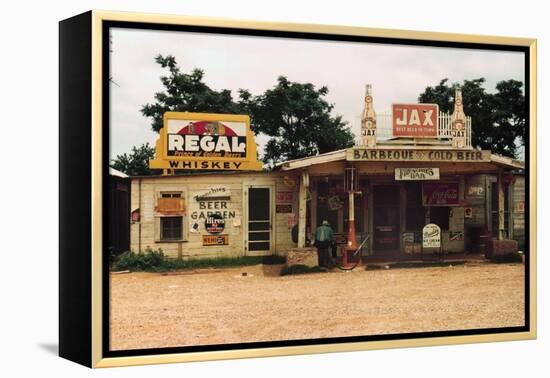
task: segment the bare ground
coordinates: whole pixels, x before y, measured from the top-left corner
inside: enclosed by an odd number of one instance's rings
[[[165,275],[150,273],[136,273],[111,275],[111,350],[280,340],[303,339],[413,332],[520,326],[524,325],[524,264],[476,264],[451,267],[377,270],[373,271],[357,270],[350,273],[321,273],[279,277],[277,266],[260,266],[196,271]]]

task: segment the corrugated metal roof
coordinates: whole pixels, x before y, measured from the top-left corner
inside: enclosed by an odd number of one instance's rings
[[[111,167],[109,167],[109,175],[124,178],[128,178],[129,176],[122,172]]]

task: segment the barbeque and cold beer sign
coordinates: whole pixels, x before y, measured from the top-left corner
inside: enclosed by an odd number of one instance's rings
[[[163,127],[159,133],[159,137],[156,143],[156,157],[148,163],[151,168],[155,169],[194,170],[262,170],[262,165],[257,159],[256,146],[253,133],[251,132],[249,115],[215,114],[179,112],[165,112]]]

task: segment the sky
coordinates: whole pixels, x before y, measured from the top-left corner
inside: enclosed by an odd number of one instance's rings
[[[154,102],[154,93],[164,90],[159,78],[168,72],[154,61],[155,55],[174,55],[183,72],[190,72],[194,67],[205,71],[204,82],[215,90],[230,89],[237,100],[238,89],[248,89],[253,95],[258,95],[275,86],[277,77],[283,75],[291,81],[313,83],[316,87],[327,86],[329,90],[326,100],[334,105],[333,115],[342,115],[351,127],[355,135],[359,135],[361,115],[366,84],[371,84],[376,113],[391,112],[391,103],[417,103],[419,94],[428,86],[437,85],[441,79],[448,78],[451,83],[484,77],[486,91],[493,92],[498,81],[512,79],[524,81],[524,53],[517,52],[383,44],[242,36],[113,28],[111,32],[111,60],[110,75],[113,82],[110,87],[111,112],[110,159],[120,154],[130,152],[132,147],[148,142],[154,147],[158,134],[151,130],[151,120],[140,113],[142,105]],[[268,137],[261,135],[255,138],[261,153]]]

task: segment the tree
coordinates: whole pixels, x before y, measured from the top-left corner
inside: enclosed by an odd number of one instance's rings
[[[111,167],[125,173],[130,176],[143,176],[156,174],[158,170],[153,170],[149,168],[149,160],[153,159],[155,154],[155,149],[147,143],[142,145],[139,147],[132,147],[132,152],[129,154],[125,153],[116,157],[112,162]]]
[[[173,55],[163,56],[159,54],[155,57],[155,61],[164,68],[168,68],[169,76],[161,76],[161,81],[166,90],[164,91],[155,93],[154,97],[156,102],[152,104],[147,104],[142,106],[141,112],[144,116],[153,118],[152,129],[157,132],[163,127],[163,116],[166,111],[178,111],[222,113],[228,113],[235,114],[240,112],[240,107],[238,103],[233,102],[231,91],[227,90],[215,91],[203,82],[204,72],[200,69],[196,68],[192,70],[190,74],[182,73]]]
[[[143,105],[141,111],[144,116],[152,118],[152,129],[157,132],[163,127],[163,116],[166,111],[179,111],[246,114],[251,115],[251,128],[254,133],[263,133],[271,137],[266,144],[264,152],[264,162],[271,164],[285,160],[310,156],[351,146],[354,140],[353,135],[340,116],[332,117],[330,113],[334,107],[323,98],[329,93],[326,87],[316,89],[312,83],[302,84],[288,81],[286,77],[280,76],[275,87],[258,96],[253,96],[248,90],[240,89],[238,101],[234,101],[230,90],[215,91],[203,82],[204,72],[196,67],[189,74],[182,72],[174,57],[158,55],[154,60],[163,67],[168,69],[169,74],[160,78],[165,90],[154,94],[155,103]]]
[[[495,93],[487,93],[483,87],[486,79],[481,78],[473,80],[465,80],[461,86],[464,102],[464,110],[467,115],[472,117],[472,145],[511,157],[517,157],[518,147],[525,145],[526,131],[526,119],[525,98],[523,92],[523,83],[516,80],[501,81],[497,84]],[[427,87],[423,93],[419,95],[419,102],[428,103],[435,103],[439,105],[440,111],[452,113],[453,109],[455,89],[459,87],[458,83],[448,84],[448,79],[442,79],[439,84],[433,87]]]
[[[263,133],[271,137],[265,147],[263,161],[271,165],[287,160],[311,156],[352,146],[355,138],[341,116],[331,117],[333,105],[328,103],[324,98],[328,93],[328,88],[324,86],[318,89],[311,83],[304,83],[291,82],[285,77],[280,75],[275,86],[259,96],[252,96],[248,91],[240,90],[240,106],[251,115],[251,122],[255,133]]]

